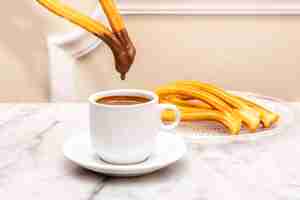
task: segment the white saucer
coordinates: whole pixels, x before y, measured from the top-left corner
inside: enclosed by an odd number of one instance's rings
[[[93,171],[98,172],[112,176],[137,176],[153,172],[160,169],[165,167],[179,160],[187,152],[186,146],[183,139],[179,136],[171,133],[165,132],[160,132],[157,137],[156,147],[149,159],[144,162],[138,164],[128,165],[116,165],[104,162],[95,154],[91,147],[90,143],[89,134],[87,133],[82,134],[75,136],[65,143],[63,151],[66,158],[83,167]]]

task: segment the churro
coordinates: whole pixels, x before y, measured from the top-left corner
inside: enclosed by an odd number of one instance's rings
[[[261,121],[263,125],[265,128],[269,128],[274,124],[280,119],[280,116],[277,114],[257,104],[252,101],[248,100],[248,99],[236,96],[234,96],[244,102],[248,105],[254,109],[258,112],[259,112],[261,117]]]
[[[161,98],[165,98],[165,96],[172,95],[178,95],[176,94],[182,95],[189,96],[195,99],[198,99],[208,104],[214,108],[218,110],[223,111],[232,112],[233,110],[230,106],[221,100],[217,97],[207,92],[202,91],[198,91],[193,88],[181,87],[171,86],[167,86],[165,87],[161,87],[156,90],[156,92]]]
[[[222,89],[214,86],[210,84],[203,83],[196,81],[178,81],[174,83],[174,85],[180,87],[189,87],[197,89],[197,90],[209,93],[221,99],[233,108],[236,109],[236,112],[240,117],[245,124],[250,130],[254,132],[259,126],[260,124],[260,117],[258,112],[239,99],[234,97]]]
[[[93,34],[105,42],[110,48],[114,56],[115,62],[115,67],[117,71],[121,74],[121,79],[124,80],[126,75],[134,61],[136,53],[136,50],[130,38],[126,29],[122,18],[119,14],[117,8],[112,0],[101,0],[100,2],[107,16],[111,26],[112,26],[113,32],[112,32],[101,23],[85,15],[66,5],[61,3],[57,0],[35,0],[40,4],[55,14],[62,17],[75,24],[81,27],[89,32]]]
[[[204,102],[197,99],[187,98],[186,96],[174,95],[170,95],[166,97],[169,103],[172,103],[178,105],[184,106],[188,106],[192,107],[201,108],[212,109],[212,106]]]
[[[227,127],[230,133],[233,134],[238,134],[240,130],[241,126],[241,121],[235,118],[231,117],[231,115],[227,115],[219,111],[213,110],[201,110],[203,111],[191,112],[183,112],[181,115],[181,120],[183,121],[187,121],[191,122],[192,121],[215,121],[220,123]],[[162,119],[166,121],[172,121],[176,118],[175,117],[174,113],[170,111],[165,111],[163,114]]]
[[[278,121],[279,115],[251,101],[241,97],[235,96],[218,87],[208,84],[195,81],[177,81],[174,83],[157,88],[156,91],[160,99],[160,103],[171,103],[176,105],[182,113],[182,121],[196,121],[209,120],[219,122],[226,126],[231,133],[236,134],[240,131],[242,122],[251,132],[255,132],[262,122],[264,128],[269,128]],[[163,115],[163,119],[168,121],[174,118],[174,113],[167,111]]]

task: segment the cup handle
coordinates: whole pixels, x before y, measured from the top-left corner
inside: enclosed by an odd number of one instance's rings
[[[162,113],[162,112],[167,110],[171,110],[175,112],[175,121],[173,123],[165,125],[161,120],[161,125],[162,129],[166,130],[170,130],[174,129],[179,125],[181,118],[181,113],[178,108],[174,105],[170,104],[159,104],[160,112],[161,115]]]

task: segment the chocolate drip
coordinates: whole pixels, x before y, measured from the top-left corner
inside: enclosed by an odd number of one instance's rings
[[[121,74],[121,79],[124,80],[126,79],[126,74],[130,69],[130,68],[134,61],[136,54],[136,50],[132,42],[129,37],[128,33],[126,29],[123,29],[119,32],[114,33],[114,34],[119,40],[121,44],[122,48],[117,54],[116,58],[115,56],[116,62],[116,67],[117,71]]]
[[[126,79],[126,75],[134,61],[136,54],[136,50],[132,42],[129,37],[128,33],[126,29],[122,29],[121,31],[113,33],[113,35],[98,35],[102,40],[106,42],[106,43],[111,49],[114,56],[115,62],[115,66],[116,70],[120,73],[121,80],[125,80]]]

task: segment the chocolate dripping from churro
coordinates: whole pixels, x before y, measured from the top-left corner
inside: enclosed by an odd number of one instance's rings
[[[122,18],[113,0],[99,0],[107,16],[113,31],[111,31],[100,22],[96,21],[89,17],[84,15],[68,6],[63,4],[58,1],[48,0],[35,0],[40,4],[45,7],[50,11],[57,15],[62,17],[79,26],[98,37],[106,43],[110,48],[114,56],[116,70],[120,73],[121,80],[126,80],[126,75],[134,61],[136,53],[136,50],[131,40],[130,39]]]
[[[115,66],[116,70],[120,73],[121,80],[125,80],[126,79],[126,75],[134,61],[136,54],[136,50],[128,35],[128,33],[126,29],[124,29],[119,32],[114,32],[112,37],[116,37],[118,40],[120,44],[120,46],[116,47],[115,46],[111,47],[112,51],[114,55],[115,62]]]
[[[134,46],[128,36],[126,29],[125,29],[120,32],[116,33],[114,33],[109,36],[97,35],[96,33],[95,35],[100,38],[109,46],[112,51],[114,58],[116,71],[120,73],[120,77],[122,81],[126,79],[126,75],[134,61],[136,53],[136,50]]]
[[[103,10],[106,15],[112,30],[113,37],[116,37],[119,42],[120,42],[121,46],[121,48],[117,49],[114,53],[116,70],[121,74],[121,78],[123,81],[126,77],[126,74],[129,70],[134,60],[136,53],[135,47],[130,39],[128,32],[127,32],[125,24],[123,18],[120,14],[119,10],[114,0],[99,0],[99,2]]]

